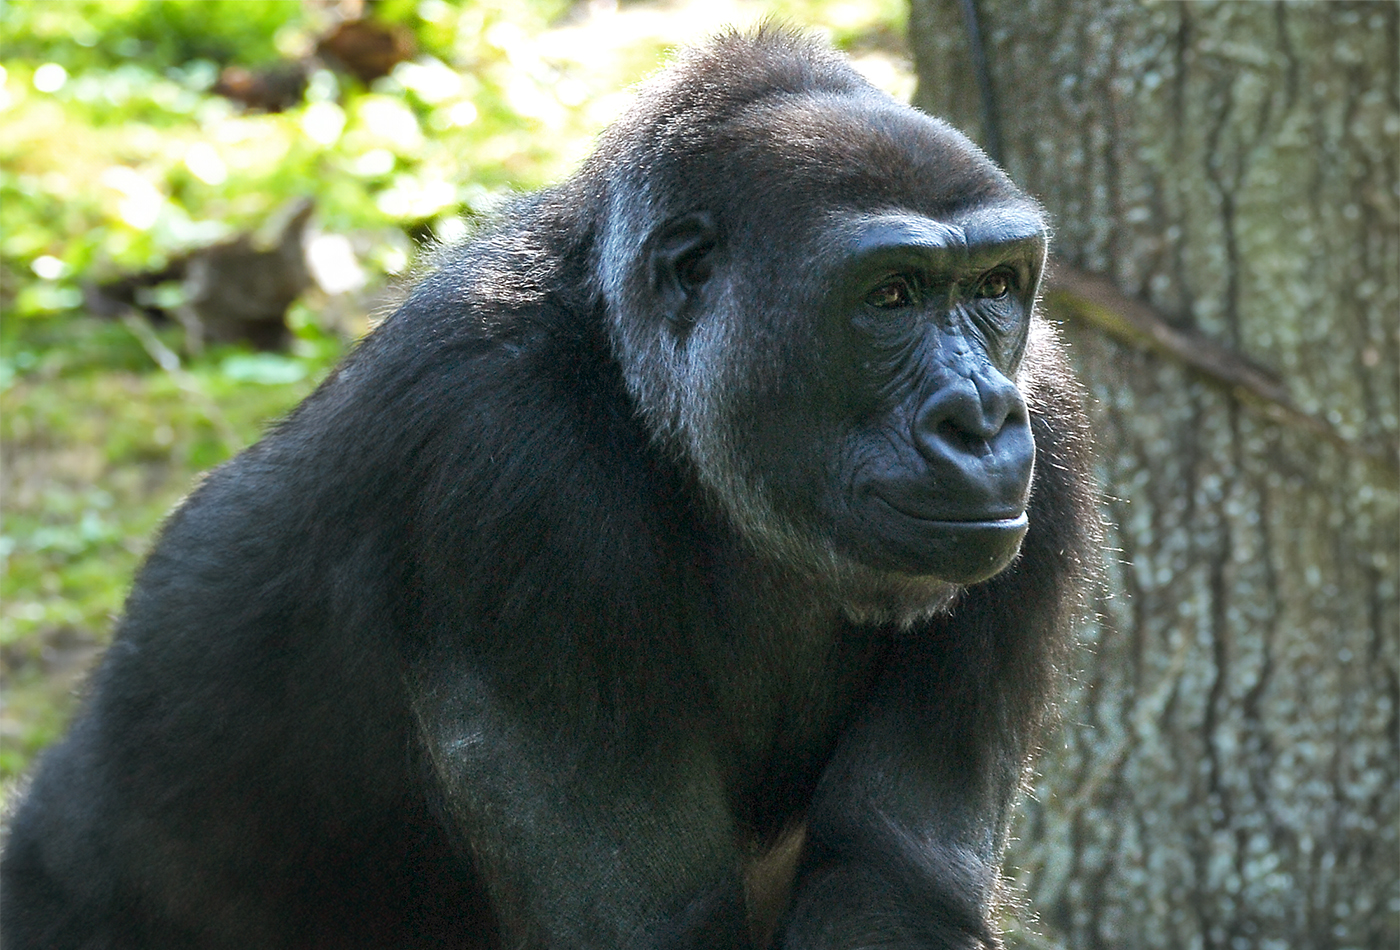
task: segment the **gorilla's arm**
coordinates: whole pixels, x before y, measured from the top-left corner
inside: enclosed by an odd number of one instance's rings
[[[556,319],[549,332],[503,331],[488,343],[473,329],[438,369],[421,373],[403,402],[434,406],[432,432],[417,452],[411,564],[416,630],[404,646],[407,692],[447,827],[486,888],[506,946],[707,950],[748,946],[733,822],[710,741],[712,711],[697,688],[684,643],[687,566],[674,556],[682,519],[669,506],[675,490],[653,464],[596,326],[547,302],[534,328]],[[489,317],[474,315],[461,324],[487,324]]]
[[[732,821],[711,755],[698,739],[694,746],[662,740],[646,748],[629,739],[608,751],[617,738],[589,724],[565,723],[555,708],[526,709],[495,685],[464,672],[463,663],[421,665],[414,681],[417,712],[443,794],[450,825],[477,846],[474,857],[490,888],[490,895],[508,940],[531,946],[665,950],[734,950],[749,947]]]

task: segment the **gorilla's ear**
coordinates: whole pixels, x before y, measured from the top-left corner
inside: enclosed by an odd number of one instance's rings
[[[672,219],[653,233],[648,254],[648,262],[652,286],[660,307],[669,320],[677,324],[688,324],[693,321],[692,306],[698,292],[712,274],[715,254],[718,247],[718,233],[711,214],[702,211],[688,213]]]

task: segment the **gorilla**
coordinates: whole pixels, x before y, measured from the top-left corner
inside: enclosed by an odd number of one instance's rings
[[[3,937],[6,948],[532,948],[672,950],[998,947],[999,866],[1009,824],[1094,560],[1097,513],[1082,400],[1052,330],[1034,312],[1048,234],[1039,208],[962,134],[872,88],[837,54],[805,36],[772,27],[713,38],[655,77],[570,180],[519,201],[436,268],[300,407],[240,456],[215,471],[167,519],[69,736],[47,753],[11,825],[3,865]]]

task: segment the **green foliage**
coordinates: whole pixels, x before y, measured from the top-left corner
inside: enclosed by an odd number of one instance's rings
[[[0,24],[6,37],[0,110],[7,131],[0,143],[0,300],[8,317],[34,321],[66,316],[80,308],[80,280],[161,265],[175,255],[258,223],[291,198],[314,192],[321,228],[344,232],[405,228],[417,234],[459,213],[490,208],[509,187],[533,187],[561,173],[591,129],[554,95],[559,71],[529,55],[524,40],[556,6],[491,0],[456,6],[437,0],[382,5],[381,13],[412,28],[422,54],[367,90],[324,68],[312,71],[306,103],[279,115],[257,114],[210,93],[220,64],[256,65],[287,52],[308,53],[320,28],[298,2],[12,2],[0,4]]]
[[[59,63],[71,72],[115,67],[136,61],[155,72],[203,58],[218,63],[258,64],[279,58],[278,37],[300,25],[304,17],[300,0],[163,0],[156,2],[138,0],[6,0],[0,4],[0,57],[11,59]]]

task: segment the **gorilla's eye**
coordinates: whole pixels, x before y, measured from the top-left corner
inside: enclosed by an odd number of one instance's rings
[[[1011,277],[1005,270],[998,270],[986,275],[981,281],[974,292],[975,297],[979,299],[1001,299],[1007,296],[1011,289]]]
[[[683,253],[674,263],[678,282],[688,291],[696,290],[711,277],[713,269],[712,253],[714,247],[712,242]]]
[[[913,306],[916,299],[916,292],[913,282],[909,277],[901,275],[890,278],[882,283],[866,295],[865,301],[867,305],[879,309],[896,309]]]

